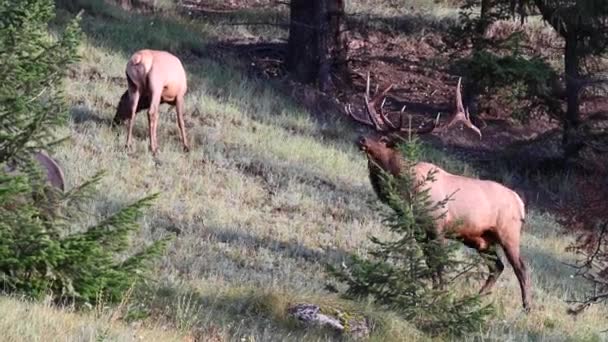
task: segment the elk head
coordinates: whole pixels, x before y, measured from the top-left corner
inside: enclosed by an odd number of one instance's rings
[[[465,109],[462,101],[461,86],[461,78],[459,78],[455,94],[456,107],[447,124],[440,126],[439,123],[440,114],[438,114],[434,122],[430,125],[413,131],[410,126],[404,127],[403,113],[405,106],[401,109],[399,117],[399,123],[397,124],[391,121],[383,110],[385,102],[385,95],[393,88],[393,83],[370,98],[370,77],[368,72],[367,76],[366,91],[364,95],[366,118],[359,117],[352,112],[350,104],[345,107],[347,114],[357,121],[373,127],[379,132],[388,133],[408,132],[410,133],[423,134],[435,131],[442,131],[461,121],[469,128],[479,135],[480,139],[482,138],[482,133],[470,120],[468,109]]]
[[[122,95],[117,106],[114,118],[111,124],[117,126],[130,119],[131,115],[131,109],[132,104],[128,90],[126,90]],[[150,96],[147,94],[142,94],[139,99],[136,111],[137,112],[141,111],[150,107]],[[164,102],[161,98],[161,103],[165,103]]]
[[[131,113],[131,103],[128,91],[125,91],[121,97],[117,106],[116,111],[112,124],[115,125],[119,125],[123,122],[130,119]]]

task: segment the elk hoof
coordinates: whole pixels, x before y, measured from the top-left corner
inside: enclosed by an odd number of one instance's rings
[[[184,146],[183,148],[183,152],[188,153],[190,152],[190,147],[188,146]]]

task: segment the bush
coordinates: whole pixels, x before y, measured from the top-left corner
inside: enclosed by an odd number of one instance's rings
[[[488,51],[477,51],[467,58],[462,59],[455,63],[455,68],[467,78],[467,83],[473,84],[476,91],[483,95],[489,95],[496,94],[498,99],[505,101],[507,106],[512,109],[513,117],[521,121],[526,121],[532,111],[542,109],[546,112],[554,112],[560,105],[554,97],[552,86],[558,75],[542,58],[534,57],[527,59],[516,52],[506,56],[500,56]]]
[[[469,332],[480,330],[486,319],[493,311],[490,306],[481,306],[479,295],[467,295],[457,296],[452,289],[458,276],[464,274],[470,265],[458,260],[455,255],[458,244],[449,240],[444,246],[434,237],[436,212],[442,212],[448,198],[436,203],[431,200],[429,190],[425,185],[434,180],[434,175],[429,173],[423,183],[415,181],[413,166],[419,154],[420,146],[417,140],[413,139],[401,147],[407,162],[407,167],[400,177],[395,178],[388,174],[384,174],[384,186],[391,211],[384,221],[391,232],[396,234],[397,238],[393,241],[382,241],[376,237],[370,237],[374,246],[367,257],[352,255],[348,266],[344,266],[340,269],[330,266],[328,271],[340,281],[348,286],[344,293],[350,299],[360,299],[371,298],[375,303],[399,313],[406,319],[414,322],[421,330],[433,335],[461,336]]]
[[[586,292],[581,298],[573,298],[567,301],[576,305],[569,308],[567,312],[573,315],[578,315],[593,304],[608,303],[608,221],[597,223],[593,230],[580,234],[575,243],[571,244],[567,249],[579,255],[576,263],[571,266],[576,270],[575,275],[583,280],[592,284],[591,290]]]
[[[167,239],[160,240],[132,255],[128,255],[130,234],[139,228],[137,220],[156,195],[149,196],[126,207],[88,229],[74,231],[80,212],[78,203],[92,196],[93,186],[100,180],[101,172],[84,184],[64,194],[48,185],[33,158],[34,153],[42,149],[48,149],[59,141],[55,135],[56,128],[64,122],[67,115],[67,107],[62,92],[62,81],[70,64],[78,60],[77,50],[80,36],[77,16],[57,39],[49,34],[47,25],[55,14],[52,0],[0,1],[0,275],[1,289],[6,293],[18,292],[34,298],[50,295],[56,301],[67,301],[79,303],[94,303],[103,292],[106,301],[119,301],[124,291],[144,277],[148,261],[160,253]],[[8,164],[17,171],[8,173]]]

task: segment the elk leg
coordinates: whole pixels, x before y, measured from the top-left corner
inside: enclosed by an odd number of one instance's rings
[[[520,254],[519,246],[515,245],[510,245],[506,246],[503,246],[507,258],[512,266],[517,277],[519,282],[522,298],[522,304],[525,312],[530,312],[530,293],[529,295],[530,287],[530,278],[528,270],[521,257]]]
[[[184,100],[183,96],[178,96],[176,99],[176,113],[177,121],[180,132],[184,150],[185,152],[189,152],[190,149],[187,141],[187,137],[185,129],[184,118]]]
[[[158,116],[161,98],[161,91],[152,90],[152,94],[150,106],[148,113],[149,129],[150,149],[153,155],[156,155],[158,149],[156,132],[157,134]]]
[[[495,245],[485,250],[479,252],[482,257],[486,262],[488,266],[490,273],[485,283],[480,290],[478,294],[484,294],[489,292],[495,284],[498,278],[504,270],[504,265],[500,259]]]
[[[132,132],[136,116],[137,110],[138,105],[140,97],[140,94],[138,90],[133,90],[129,89],[129,95],[131,102],[131,115],[129,119],[126,147],[129,148],[131,144],[132,138]]]

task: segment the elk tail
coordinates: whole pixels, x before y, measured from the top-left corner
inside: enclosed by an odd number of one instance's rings
[[[133,54],[129,61],[129,63],[133,65],[137,65],[141,63],[143,59],[143,55],[140,53],[137,53]]]
[[[147,70],[146,63],[144,60],[144,55],[140,53],[135,53],[130,59],[127,64],[126,73],[128,82],[130,87],[136,87],[134,86],[140,87],[147,88],[147,76],[146,78]]]

